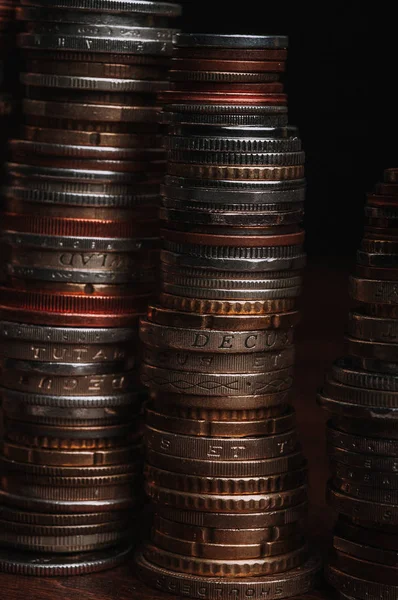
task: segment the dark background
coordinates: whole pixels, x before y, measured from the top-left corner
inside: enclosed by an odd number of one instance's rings
[[[369,7],[363,2],[292,2],[269,0],[191,0],[182,2],[184,13],[181,26],[185,32],[268,34],[288,34],[290,41],[287,80],[290,123],[299,127],[307,157],[308,195],[306,213],[307,247],[310,254],[353,256],[362,234],[365,195],[382,176],[384,168],[398,166],[397,147],[397,109],[398,99],[397,22],[393,5],[382,2],[369,3]]]

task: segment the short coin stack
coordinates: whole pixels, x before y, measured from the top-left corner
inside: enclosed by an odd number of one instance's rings
[[[365,210],[366,216],[365,234],[357,259],[356,275],[350,279],[351,295],[357,306],[350,314],[346,342],[347,356],[336,361],[319,396],[319,402],[331,415],[327,435],[332,474],[328,490],[329,503],[339,514],[328,572],[328,580],[340,593],[342,599],[353,598],[361,600],[396,599],[398,595],[398,427],[398,169],[387,169],[382,183],[378,184],[374,193],[369,194]]]
[[[305,192],[304,157],[296,128],[287,127],[287,108],[280,77],[285,67],[287,41],[285,37],[178,35],[171,71],[175,89],[162,95],[165,122],[169,123],[168,168],[162,203],[162,288],[159,305],[149,307],[148,318],[141,323],[141,339],[144,343],[143,380],[152,394],[146,413],[146,487],[156,511],[151,541],[136,558],[143,578],[162,590],[196,598],[289,597],[312,588],[320,563],[309,555],[304,533],[307,508],[307,468],[298,443],[293,409],[289,406],[294,362],[293,329],[298,321],[297,302],[305,260],[301,222]]]
[[[18,18],[25,22],[26,32],[19,37],[26,69],[21,75],[26,95],[23,104],[24,122],[20,138],[10,141],[11,161],[7,164],[8,184],[4,191],[5,205],[1,223],[7,279],[0,291],[0,381],[4,419],[4,437],[1,465],[0,545],[7,546],[0,554],[0,566],[3,570],[41,575],[77,574],[107,568],[124,559],[137,532],[133,521],[142,500],[142,436],[140,418],[144,390],[139,378],[138,320],[154,293],[159,242],[158,206],[160,176],[165,163],[157,122],[156,94],[167,86],[167,56],[171,54],[173,29],[169,29],[169,18],[180,14],[177,4],[129,0],[26,0],[18,8]]]

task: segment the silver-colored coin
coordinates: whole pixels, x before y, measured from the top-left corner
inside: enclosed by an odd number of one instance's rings
[[[232,290],[222,289],[204,289],[201,287],[195,287],[185,288],[187,287],[161,282],[161,288],[163,292],[177,296],[208,299],[233,300],[257,300],[274,299],[297,298],[301,293],[302,289],[298,286],[287,288],[254,290],[252,289]]]
[[[229,83],[261,83],[276,82],[280,80],[280,74],[276,73],[258,72],[242,72],[220,71],[195,71],[170,69],[170,77],[173,82],[195,82],[218,83],[228,84]]]
[[[152,250],[159,246],[159,238],[145,238],[141,239],[129,238],[122,238],[118,239],[108,238],[86,238],[55,236],[48,236],[25,233],[21,233],[3,230],[0,234],[1,239],[5,242],[15,247],[22,246],[28,246],[46,249],[73,250],[100,252],[104,251],[111,252],[138,252],[144,250]]]
[[[219,373],[265,372],[283,369],[293,365],[295,352],[293,346],[277,352],[257,352],[248,354],[242,353],[230,355],[223,355],[219,353],[207,353],[183,351],[173,351],[144,346],[143,353],[143,361],[149,365],[165,369],[187,371],[202,373],[221,372]]]
[[[166,125],[171,125],[183,123],[190,124],[197,124],[233,126],[258,126],[283,127],[288,125],[288,117],[287,113],[279,114],[234,114],[228,113],[224,114],[202,113],[188,113],[162,112],[159,116],[159,122]]]
[[[305,164],[305,152],[253,153],[255,152],[244,153],[217,151],[187,150],[178,150],[168,150],[168,160],[172,162],[192,163],[197,164],[230,165],[281,165],[285,166]]]
[[[101,181],[70,181],[62,179],[50,178],[52,177],[35,179],[34,186],[29,180],[30,174],[29,169],[31,169],[32,177],[34,177],[33,167],[24,164],[19,171],[19,163],[5,163],[7,174],[11,180],[11,184],[3,187],[3,193],[10,192],[24,194],[33,201],[36,193],[40,195],[45,192],[51,197],[51,193],[56,193],[74,194],[84,196],[105,196],[105,203],[107,200],[107,196],[115,197],[113,196],[122,197],[120,201],[125,202],[129,202],[131,198],[136,199],[157,196],[159,192],[159,185],[151,182],[143,181],[137,175],[137,180],[133,182],[133,186],[130,182],[125,183]],[[30,191],[33,187],[36,191]]]
[[[29,186],[25,187],[15,185],[4,188],[4,194],[6,198],[18,199],[24,202],[28,202],[74,206],[90,206],[98,208],[104,207],[121,208],[133,208],[151,205],[158,205],[161,197],[157,194],[144,194],[118,195],[89,193],[85,192],[79,193],[48,189],[37,189]]]
[[[47,21],[37,21],[29,23],[29,33],[38,36],[52,36],[56,35],[70,37],[68,36],[78,37],[82,36],[96,38],[123,39],[136,42],[141,40],[145,42],[150,41],[155,41],[172,42],[173,37],[178,30],[169,28],[133,26],[127,23],[123,24],[90,24],[92,23],[79,24],[64,22],[55,23]]]
[[[230,49],[275,49],[288,47],[288,36],[271,36],[249,35],[234,35],[212,34],[198,34],[194,33],[190,34],[182,33],[176,36],[175,41],[177,47],[199,48],[208,47]]]
[[[291,388],[293,380],[293,369],[288,368],[268,373],[244,373],[234,374],[212,373],[202,373],[182,371],[173,371],[152,366],[144,363],[141,369],[141,377],[143,384],[152,390],[164,393],[179,393],[210,396],[218,396],[223,395],[232,396],[268,394],[287,390]]]
[[[131,341],[136,339],[137,335],[132,329],[126,328],[86,328],[37,326],[4,321],[0,321],[0,338],[4,340],[10,339],[43,342],[49,342],[67,344],[111,344]]]
[[[68,23],[98,25],[122,25],[134,27],[149,27],[153,26],[166,27],[169,23],[168,19],[154,15],[134,13],[130,14],[117,13],[97,12],[92,11],[86,12],[79,10],[69,10],[62,8],[62,10],[52,9],[50,5],[44,7],[36,6],[16,6],[16,19],[22,21],[37,21],[42,22],[48,21],[52,23]]]
[[[306,189],[304,186],[294,189],[280,190],[269,188],[270,189],[252,190],[240,189],[234,190],[221,190],[215,187],[209,189],[199,188],[181,188],[169,186],[162,186],[161,189],[163,197],[168,200],[179,201],[188,203],[199,208],[209,206],[221,210],[240,210],[267,210],[267,205],[270,206],[269,210],[274,210],[280,208],[281,211],[290,209],[284,207],[285,203],[289,207],[295,204],[304,204]]]
[[[287,455],[293,452],[297,444],[297,434],[294,430],[279,435],[256,438],[246,438],[244,443],[238,448],[235,439],[197,437],[171,433],[157,430],[147,425],[145,429],[146,444],[149,450],[177,457],[191,458],[196,460],[226,461],[241,461],[254,460],[269,457]]]
[[[18,44],[20,48],[25,49],[55,50],[70,51],[88,51],[96,53],[135,54],[144,54],[160,56],[167,56],[172,54],[172,45],[171,41],[165,41],[155,40],[115,38],[99,37],[84,35],[67,35],[47,34],[23,33],[18,35]]]
[[[220,195],[220,187],[222,190],[222,203],[228,197],[230,202],[235,197],[235,202],[240,203],[243,201],[251,202],[256,198],[255,193],[262,193],[266,199],[267,193],[286,191],[302,194],[305,190],[306,183],[305,179],[299,179],[276,181],[261,181],[257,180],[249,181],[241,181],[202,179],[189,178],[166,175],[165,180],[166,185],[165,190],[179,188],[186,188],[180,191],[180,196],[177,191],[176,198],[202,199],[206,196],[210,202],[211,200],[210,195]],[[272,200],[272,203],[278,202],[284,200]],[[299,202],[303,200],[301,195]]]
[[[272,139],[281,140],[285,140],[293,138],[298,138],[299,135],[298,128],[293,126],[276,127],[260,125],[256,127],[248,126],[218,126],[202,124],[193,125],[185,122],[180,122],[170,127],[168,132],[169,136],[176,136],[184,138],[195,138],[192,143],[196,143],[200,139],[206,140],[208,138],[220,138],[228,140],[230,138],[237,139],[243,139],[247,138],[264,141]]]
[[[235,279],[229,278],[198,277],[175,273],[168,274],[167,271],[162,271],[162,282],[165,284],[176,285],[181,287],[192,288],[211,289],[235,291],[244,289],[254,291],[258,289],[263,290],[279,290],[294,287],[300,287],[302,284],[302,276],[289,276],[288,272],[284,277],[278,278],[268,278],[264,279],[260,278],[256,279],[252,278]]]
[[[73,169],[53,167],[43,167],[34,165],[15,163],[7,163],[6,169],[12,177],[27,177],[33,180],[40,179],[49,179],[68,180],[84,182],[119,183],[127,183],[142,182],[142,176],[132,173],[124,172],[77,169]]]
[[[236,212],[217,210],[206,210],[205,208],[195,211],[191,205],[185,206],[184,203],[169,202],[165,198],[162,203],[164,207],[160,208],[159,217],[161,221],[166,221],[174,226],[183,223],[191,225],[226,226],[237,227],[264,227],[284,225],[298,224],[302,222],[304,215],[304,205],[301,209],[298,204],[296,210],[280,211],[259,211],[237,210]],[[179,210],[176,206],[184,206],[183,210]],[[171,206],[174,208],[166,208],[166,206]]]
[[[161,251],[161,259],[164,263],[172,265],[188,267],[230,271],[240,271],[261,272],[278,270],[298,270],[303,268],[306,263],[306,257],[301,248],[297,247],[291,247],[292,253],[279,256],[270,254],[269,256],[249,258],[241,257],[226,256],[191,254],[186,254],[179,248],[180,252],[174,252],[166,250]]]
[[[39,361],[10,357],[8,353],[0,359],[0,366],[5,369],[18,370],[22,370],[28,373],[47,375],[64,376],[70,376],[93,375],[115,374],[114,365],[120,362],[96,363],[75,363]]]
[[[132,407],[135,405],[140,404],[143,398],[143,393],[125,393],[114,394],[105,396],[65,396],[59,395],[30,393],[4,388],[2,386],[1,391],[3,403],[2,406],[5,413],[10,414],[10,411],[5,409],[12,404],[20,403],[26,406],[47,407],[51,408],[82,409],[86,408],[90,409],[103,408],[107,410],[118,407]]]
[[[254,133],[251,137],[233,137],[233,132],[229,133],[225,132],[225,136],[199,136],[201,135],[181,137],[183,136],[170,135],[165,139],[166,146],[169,150],[178,151],[206,152],[237,153],[252,153],[275,152],[279,153],[286,152],[300,152],[302,144],[300,138],[294,135],[292,130],[292,136],[284,138],[270,137],[268,138],[256,137]]]
[[[22,4],[29,6],[38,6],[46,8],[55,9],[53,8],[106,13],[126,13],[130,16],[135,13],[169,17],[177,17],[181,15],[181,6],[175,3],[141,0],[23,0]]]
[[[279,246],[260,246],[252,247],[243,245],[246,237],[242,236],[242,244],[239,246],[218,246],[198,245],[187,243],[172,242],[165,240],[164,245],[165,249],[172,252],[201,257],[224,259],[232,258],[233,259],[271,259],[290,258],[296,256],[302,249],[301,245]]]
[[[89,90],[109,92],[126,92],[151,93],[155,94],[169,88],[169,82],[149,80],[140,80],[92,77],[86,77],[33,73],[21,73],[20,80],[23,85],[44,87],[81,90]]]
[[[398,375],[375,373],[370,373],[362,370],[356,369],[354,364],[348,359],[340,359],[332,365],[331,375],[335,380],[343,384],[361,388],[366,388],[372,390],[398,392]]]
[[[224,115],[257,116],[261,115],[261,117],[268,116],[282,115],[287,113],[287,105],[265,105],[261,106],[255,105],[251,105],[213,104],[174,103],[172,104],[166,104],[164,107],[164,113],[185,114],[189,115],[194,114],[199,115],[203,114],[208,115]]]
[[[87,284],[130,284],[145,285],[149,290],[155,287],[156,281],[156,274],[153,270],[147,275],[140,271],[134,271],[128,270],[116,272],[112,268],[109,271],[91,270],[45,268],[16,265],[8,263],[6,269],[9,275],[20,279],[42,281]]]
[[[275,329],[254,331],[224,331],[168,327],[142,319],[140,323],[140,337],[142,342],[149,346],[166,349],[202,352],[215,352],[223,354],[247,353],[279,350],[291,345],[293,340],[293,328],[286,330]]]

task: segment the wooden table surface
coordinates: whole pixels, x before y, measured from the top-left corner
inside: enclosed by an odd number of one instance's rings
[[[324,552],[330,542],[333,515],[326,506],[324,498],[328,469],[325,453],[325,416],[315,403],[316,389],[322,384],[325,371],[332,361],[343,353],[343,337],[349,304],[347,293],[347,276],[350,265],[345,261],[338,263],[325,260],[312,262],[307,269],[304,293],[302,300],[303,319],[298,333],[297,362],[294,404],[297,411],[302,442],[310,467],[310,498],[311,502],[310,527],[314,543]],[[143,585],[134,575],[134,565],[131,563],[110,571],[94,575],[58,579],[25,577],[0,574],[0,597],[7,600],[180,600],[176,596],[162,594]],[[326,587],[301,597],[302,600],[330,600],[335,595]]]

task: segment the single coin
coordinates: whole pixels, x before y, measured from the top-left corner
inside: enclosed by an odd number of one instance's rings
[[[36,527],[65,528],[73,528],[74,530],[81,527],[85,528],[106,526],[117,529],[120,525],[120,521],[126,523],[130,521],[130,516],[128,511],[116,512],[97,512],[82,514],[49,514],[36,512],[25,512],[19,509],[13,508],[2,504],[0,508],[0,516],[8,522],[17,523],[28,526]]]
[[[142,449],[140,444],[133,445],[119,448],[107,449],[101,449],[90,451],[76,451],[56,450],[38,449],[21,446],[5,441],[3,444],[3,453],[6,458],[20,462],[26,462],[46,465],[73,466],[90,466],[119,464],[126,463],[139,457]]]
[[[235,374],[205,373],[198,373],[178,370],[174,371],[143,364],[141,368],[141,380],[144,385],[154,391],[176,393],[182,392],[186,394],[214,396],[219,396],[224,394],[229,396],[258,395],[284,391],[291,388],[293,380],[293,368],[267,373],[243,373]],[[4,375],[0,380],[5,385]],[[126,391],[128,388],[126,383]]]
[[[381,343],[392,347],[396,342],[398,345],[398,325],[395,319],[390,319],[374,318],[355,312],[351,312],[349,315],[349,333],[354,338],[358,338],[366,342],[381,342]]]
[[[329,397],[322,393],[318,393],[317,398],[318,404],[331,413],[345,418],[366,419],[372,419],[376,420],[380,423],[386,422],[387,418],[392,424],[398,417],[398,409],[393,407],[379,406],[370,404],[366,405],[356,404],[349,401],[348,402]]]
[[[184,474],[202,477],[217,477],[221,478],[236,477],[259,477],[273,475],[301,468],[306,464],[303,455],[299,451],[283,456],[276,457],[257,460],[246,460],[225,461],[206,459],[202,460],[171,456],[166,453],[156,452],[149,448],[147,452],[147,462],[151,465],[163,470]]]
[[[182,458],[191,458],[197,460],[226,461],[231,460],[237,461],[254,460],[262,458],[276,457],[289,454],[294,451],[297,446],[297,434],[294,430],[274,436],[259,438],[247,438],[240,440],[238,447],[235,439],[197,437],[177,434],[157,430],[147,425],[145,431],[146,445],[149,450]]]
[[[218,259],[227,258],[244,258],[248,259],[269,258],[274,254],[280,257],[292,256],[296,246],[302,244],[305,239],[305,233],[299,229],[295,232],[278,235],[271,234],[249,236],[235,235],[209,235],[175,231],[167,229],[161,229],[161,235],[165,241],[165,249],[177,253],[186,249],[190,254],[210,257],[214,254]],[[217,270],[224,269],[221,263]]]
[[[166,349],[206,352],[214,352],[226,354],[265,351],[275,351],[290,345],[292,341],[292,330],[283,330],[279,329],[250,332],[242,331],[233,331],[201,330],[177,328],[160,325],[142,319],[140,329],[141,341],[148,345]]]
[[[31,463],[22,463],[6,459],[3,455],[0,460],[5,473],[12,474],[17,473],[27,477],[27,480],[33,481],[37,477],[38,482],[42,477],[56,481],[60,481],[65,485],[65,480],[76,481],[81,485],[85,485],[94,478],[124,477],[133,475],[137,477],[143,471],[139,462],[117,465],[80,467],[50,466]],[[20,520],[13,515],[9,520]]]
[[[229,202],[234,202],[239,204],[245,201],[249,202],[255,200],[257,191],[257,201],[263,201],[259,194],[261,191],[266,201],[266,193],[272,192],[305,191],[306,179],[258,180],[246,181],[242,180],[214,179],[202,179],[172,176],[166,174],[165,181],[166,188],[173,188],[172,198],[176,193],[177,198],[199,199],[212,201],[217,195],[217,191],[223,190],[221,201],[223,204],[228,197]],[[288,129],[284,127],[266,127],[262,128],[254,128],[253,131],[278,131]],[[219,128],[235,132],[240,128],[229,126]],[[248,128],[240,127],[246,133]],[[275,204],[275,199],[270,201]],[[196,128],[200,125],[192,125]],[[180,185],[184,187],[179,189]]]
[[[390,282],[381,280],[369,280],[352,277],[350,279],[350,287],[352,299],[371,304],[381,304],[394,305],[398,304],[398,284],[394,282]]]
[[[378,391],[389,391],[393,392],[398,391],[398,378],[393,375],[378,373],[371,373],[357,369],[353,361],[348,358],[343,358],[336,361],[333,365],[331,371],[331,376],[337,381],[343,384],[356,387],[365,388]]]
[[[260,61],[240,60],[235,60],[207,58],[203,59],[193,58],[185,58],[173,57],[171,60],[171,68],[179,70],[206,71],[221,71],[244,72],[283,72],[285,69],[285,62],[281,61],[268,61],[264,60]]]
[[[170,135],[166,140],[165,144],[169,151],[178,152],[188,152],[194,155],[203,153],[210,158],[213,154],[220,153],[229,159],[229,153],[240,156],[250,153],[280,153],[281,155],[285,153],[300,153],[302,146],[300,138],[296,135],[296,131],[292,128],[290,129],[286,128],[286,136],[276,137],[277,130],[269,130],[269,136],[262,137],[258,135],[256,129],[251,133],[247,130],[247,137],[234,136],[233,129],[229,134],[226,130],[223,135],[187,135],[183,136],[179,135]]]
[[[396,304],[379,304],[361,303],[361,311],[370,316],[385,318],[394,318],[394,319],[398,317],[398,310]]]
[[[392,392],[377,390],[356,387],[339,383],[327,378],[324,387],[324,393],[334,399],[361,405],[369,406],[390,407],[394,408],[398,407],[398,397]]]
[[[25,114],[34,115],[34,116],[67,119],[74,119],[88,121],[135,122],[143,122],[141,121],[154,122],[158,119],[159,108],[155,107],[133,106],[108,106],[92,104],[66,103],[25,99],[23,102],[23,110]]]
[[[35,552],[47,552],[64,554],[93,551],[97,551],[114,546],[127,538],[133,532],[126,527],[124,530],[86,535],[82,534],[76,535],[71,535],[65,534],[60,537],[56,536],[20,534],[2,529],[0,535],[0,539],[3,546],[13,548],[16,550]]]
[[[146,480],[148,484],[154,487],[175,490],[192,494],[231,495],[275,493],[295,488],[306,483],[307,473],[307,469],[305,468],[290,472],[267,477],[251,478],[208,478],[182,474],[177,474],[152,467],[147,465],[145,471]]]
[[[200,59],[213,58],[219,58],[231,60],[285,60],[287,57],[287,49],[270,49],[266,48],[250,49],[237,49],[221,48],[216,46],[212,47],[203,47],[199,46],[193,47],[186,47],[180,46],[175,48],[175,55],[184,58],[196,58]]]
[[[146,407],[146,420],[149,425],[156,429],[169,431],[175,433],[198,436],[213,437],[228,437],[239,438],[250,437],[258,435],[275,435],[294,428],[295,424],[295,416],[292,411],[288,411],[280,417],[266,419],[250,420],[222,421],[213,420],[180,418],[170,415],[166,408],[165,413]]]
[[[284,555],[262,559],[234,560],[226,560],[222,561],[210,560],[181,556],[165,550],[161,550],[152,545],[146,545],[143,550],[144,557],[150,562],[177,572],[210,577],[224,576],[242,577],[264,575],[272,575],[293,569],[304,563],[308,555],[308,550],[305,545],[298,550]]]
[[[365,236],[362,241],[361,246],[361,251],[365,253],[371,254],[390,255],[397,253],[398,244],[395,240],[384,239],[380,236],[377,236],[375,240],[372,236],[368,238]]]
[[[202,226],[212,226],[223,227],[223,232],[227,234],[226,227],[232,232],[231,227],[241,227],[245,229],[251,227],[269,227],[294,225],[300,223],[303,219],[304,214],[303,205],[299,204],[291,205],[281,205],[279,210],[274,210],[276,205],[263,205],[252,211],[245,209],[251,207],[235,205],[231,207],[221,206],[202,206],[187,202],[163,198],[159,216],[162,221],[167,221],[167,228],[188,228],[198,231],[198,227],[206,233]]]
[[[381,343],[370,340],[368,341],[355,339],[351,337],[346,337],[345,342],[348,353],[354,356],[358,364],[363,363],[365,369],[366,368],[371,365],[371,370],[376,371],[380,368],[380,373],[386,372],[392,375],[396,374],[397,370],[398,355],[397,348],[397,344]],[[361,361],[358,363],[358,359]]]
[[[150,4],[144,0],[96,0],[89,2],[86,0],[24,0],[23,6],[36,6],[53,9],[66,9],[119,14],[127,13],[129,17],[133,14],[137,13],[139,14],[170,17],[177,17],[181,15],[181,7],[174,3],[156,1]]]
[[[283,49],[288,47],[288,38],[285,36],[259,36],[208,34],[187,34],[181,33],[176,36],[176,44],[177,48],[203,48],[240,49],[244,50],[265,49]]]
[[[280,575],[268,576],[262,579],[252,577],[246,578],[227,578],[219,579],[212,577],[199,577],[167,570],[151,563],[141,553],[136,556],[139,572],[144,580],[151,585],[155,585],[158,590],[165,592],[173,590],[173,593],[184,594],[189,597],[199,599],[205,592],[207,600],[215,600],[220,598],[220,590],[223,598],[234,594],[237,600],[243,600],[248,597],[261,597],[265,592],[270,600],[282,597],[288,597],[306,593],[317,583],[321,567],[321,563],[318,557],[310,559],[301,566]],[[393,600],[392,596],[386,600]]]
[[[376,549],[383,549],[395,551],[398,551],[398,544],[396,534],[377,531],[373,529],[355,524],[344,518],[340,518],[337,522],[335,530],[335,534],[346,541],[350,541],[367,546],[371,546]]]
[[[263,153],[248,153],[226,152],[214,151],[216,152],[183,150],[168,150],[168,159],[173,162],[201,164],[224,165],[282,165],[286,166],[303,164],[305,159],[304,152]]]
[[[256,112],[258,107],[271,106],[273,107],[287,104],[287,95],[283,93],[271,93],[236,92],[231,90],[225,91],[218,91],[212,92],[175,89],[167,90],[159,93],[159,101],[167,110],[170,105],[184,112],[190,108],[185,105],[192,105],[195,113],[197,106],[203,105],[212,105],[212,112],[218,112],[217,107],[220,105],[228,105],[231,109],[232,114],[236,112],[236,106],[243,104],[252,107],[256,107]],[[172,66],[181,66],[176,62],[181,59],[172,59]],[[279,65],[282,63],[272,63],[272,66]],[[279,91],[283,92],[283,87],[284,86],[280,86],[282,89]],[[250,110],[247,112],[254,112]]]
[[[344,590],[344,597],[355,598],[358,600],[380,600],[380,598],[387,600],[395,600],[398,592],[398,586],[391,586],[386,584],[382,584],[363,579],[363,577],[367,570],[358,577],[353,574],[346,573],[333,565],[328,565],[326,572],[326,577],[328,582],[338,590]]]
[[[333,546],[339,556],[340,553],[349,555],[355,558],[383,565],[397,567],[398,565],[398,551],[393,551],[379,548],[368,545],[355,542],[335,535],[333,538]]]
[[[21,131],[21,136],[25,139],[40,143],[46,143],[78,145],[103,147],[132,148],[153,148],[160,147],[162,142],[162,137],[155,134],[115,134],[103,132],[64,130],[28,126],[24,126]]]
[[[230,545],[205,544],[183,540],[163,534],[155,529],[152,533],[152,542],[159,548],[175,554],[208,560],[242,560],[276,556],[300,549],[303,545],[303,536],[298,536],[290,537],[290,539],[272,542],[266,542],[262,544]]]
[[[252,290],[248,287],[247,289],[222,289],[218,288],[212,289],[204,289],[200,286],[196,287],[186,287],[183,285],[175,285],[164,282],[161,282],[161,289],[166,293],[179,296],[203,299],[209,300],[213,299],[220,300],[241,300],[272,299],[279,299],[296,298],[301,295],[302,286],[295,286],[284,288],[269,289],[269,288]]]
[[[387,505],[398,505],[398,491],[392,490],[375,489],[369,486],[362,486],[358,484],[347,481],[341,480],[337,478],[333,478],[332,483],[335,489],[342,492],[347,495],[356,499]]]
[[[269,419],[278,417],[285,413],[288,407],[275,405],[267,407],[247,409],[242,409],[238,407],[236,410],[220,409],[207,409],[200,406],[196,407],[192,401],[188,401],[186,405],[182,403],[181,404],[175,403],[173,398],[168,402],[161,395],[158,399],[155,394],[151,394],[152,398],[150,405],[159,413],[167,412],[167,415],[172,418],[193,420],[209,422],[210,423],[215,421],[221,424],[224,422],[242,422],[244,427],[244,423],[248,421],[255,421]]]
[[[291,388],[284,391],[267,394],[257,395],[233,396],[224,396],[199,395],[180,393],[165,393],[155,390],[150,390],[150,396],[156,405],[184,407],[202,411],[210,410],[225,414],[227,420],[229,420],[227,414],[231,415],[232,411],[273,410],[279,410],[289,404],[291,392]]]
[[[381,477],[387,477],[391,474],[394,474],[397,470],[398,460],[394,457],[379,456],[370,454],[364,454],[347,450],[334,446],[329,446],[328,451],[330,458],[343,464],[350,468],[359,468],[369,471],[369,477],[373,477],[373,474],[379,473]]]
[[[374,279],[393,281],[397,280],[398,277],[396,268],[384,268],[364,267],[358,264],[355,269],[355,275],[361,278]]]
[[[304,176],[304,168],[300,166],[266,167],[245,167],[194,165],[182,163],[174,163],[168,162],[168,172],[170,175],[191,177],[217,179],[241,179],[246,180],[250,179],[261,180],[300,179]]]
[[[0,554],[0,569],[4,572],[20,575],[31,575],[43,577],[54,576],[70,576],[98,572],[112,568],[120,564],[126,560],[131,553],[132,547],[128,544],[124,543],[115,547],[104,550],[67,555],[60,557],[58,555],[34,553],[32,554],[7,549]]]
[[[239,315],[260,315],[290,311],[296,307],[296,301],[294,298],[266,300],[234,301],[224,301],[188,298],[162,293],[160,295],[160,302],[167,308],[202,314]]]
[[[145,61],[136,61],[136,64],[126,64],[121,61],[118,63],[88,61],[90,62],[67,60],[52,60],[51,56],[47,58],[31,57],[25,56],[24,67],[27,74],[53,75],[63,77],[83,77],[111,79],[149,80],[160,81],[167,81],[167,70],[160,59],[158,65],[155,57],[153,64],[145,64]],[[62,16],[69,13],[66,11],[62,11]],[[45,16],[50,13],[44,11]],[[136,58],[144,58],[136,55]]]
[[[183,351],[172,351],[145,346],[143,347],[143,362],[151,366],[172,370],[187,371],[199,373],[223,373],[264,372],[277,371],[294,365],[294,346],[290,346],[283,350],[275,352],[263,352],[248,354],[235,354],[226,356],[218,353],[207,353]],[[2,349],[0,343],[0,355]]]
[[[373,419],[371,422],[364,419],[346,419],[343,417],[333,417],[330,422],[335,429],[350,434],[380,439],[397,440],[398,438],[398,432],[394,424],[387,421],[383,422],[382,420]]]
[[[108,344],[128,342],[137,339],[137,335],[129,328],[65,328],[59,327],[37,326],[19,323],[0,321],[0,339],[5,340],[19,340],[35,342],[59,343],[77,345],[86,344],[90,345],[101,344]],[[85,358],[84,350],[81,355],[75,362],[88,362]],[[59,360],[54,357],[50,360]]]
[[[273,95],[265,96],[265,102],[261,101],[262,93],[254,103],[249,100],[246,103],[244,94],[239,101],[237,97],[235,102],[230,102],[227,96],[223,103],[210,102],[186,102],[182,100],[169,103],[163,104],[163,110],[165,115],[180,115],[180,121],[190,123],[192,116],[202,117],[204,115],[211,115],[213,118],[218,117],[229,118],[229,116],[248,117],[262,117],[262,126],[272,126],[276,124],[267,122],[263,116],[270,116],[272,117],[287,114],[287,96],[282,94],[276,96],[276,101],[271,100]]]
[[[243,114],[220,114],[209,112],[202,112],[198,113],[194,112],[189,113],[179,112],[171,112],[165,111],[160,114],[159,122],[164,125],[168,126],[182,123],[190,125],[208,125],[237,127],[241,126],[248,127],[253,126],[280,127],[284,127],[288,125],[288,116],[286,112],[278,114],[249,114],[250,107],[242,107]],[[174,109],[173,104],[169,108]],[[182,106],[178,104],[178,109]],[[205,105],[207,109],[209,105]]]
[[[351,518],[354,517],[375,524],[387,525],[388,524],[396,526],[398,522],[398,508],[392,504],[384,504],[359,498],[355,498],[335,489],[329,487],[327,491],[327,498],[330,505],[338,512]]]
[[[379,439],[367,436],[349,434],[333,428],[333,427],[329,422],[327,429],[327,440],[329,444],[346,450],[371,455],[383,455],[398,458],[398,440]]]
[[[270,290],[268,291],[283,289],[300,286],[302,282],[302,277],[294,273],[288,274],[284,273],[274,272],[272,277],[262,276],[262,274],[240,278],[231,278],[227,272],[224,277],[219,277],[217,272],[213,275],[205,273],[201,274],[191,273],[187,275],[183,272],[183,269],[170,269],[170,267],[162,268],[161,274],[163,285],[170,285],[174,284],[180,287],[209,289],[210,291],[215,287],[220,290],[242,290],[255,291],[259,289]],[[15,250],[11,250],[10,255],[12,260],[18,261],[15,255],[24,254]],[[123,256],[125,262],[129,259],[134,260],[134,255],[130,257]],[[133,261],[133,265],[136,266],[137,261]]]
[[[166,326],[180,328],[217,330],[222,331],[251,331],[271,329],[287,329],[297,325],[301,315],[298,311],[288,312],[274,315],[254,316],[240,316],[206,315],[187,313],[180,311],[171,310],[159,305],[150,305],[148,308],[148,319],[153,323]],[[0,324],[0,337],[1,335],[1,322]]]
[[[283,85],[280,81],[282,75],[278,72],[248,72],[226,71],[195,71],[183,69],[170,69],[170,78],[172,82],[176,83],[180,91],[215,92],[225,91],[230,92],[272,93],[284,91]]]
[[[363,485],[367,485],[372,487],[376,487],[380,489],[389,489],[398,490],[398,475],[393,473],[379,472],[375,472],[365,468],[357,468],[333,461],[331,461],[331,465],[332,475],[340,479],[346,480],[355,484]]]

